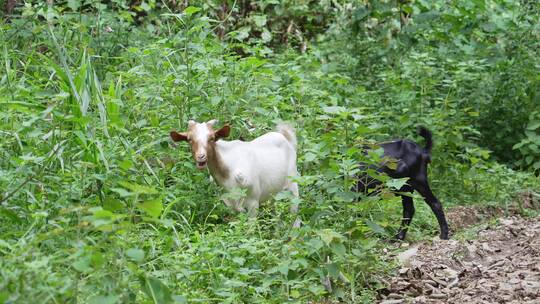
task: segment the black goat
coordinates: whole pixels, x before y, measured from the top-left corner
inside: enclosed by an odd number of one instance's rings
[[[396,165],[393,170],[383,163],[379,167],[368,166],[383,174],[384,173],[393,178],[409,178],[406,184],[398,190],[398,195],[402,197],[403,212],[403,216],[399,232],[396,237],[401,240],[405,238],[409,224],[411,223],[415,210],[413,203],[412,193],[415,189],[422,195],[425,201],[430,207],[437,219],[440,227],[440,239],[448,239],[448,227],[442,206],[431,190],[428,182],[427,167],[431,159],[430,155],[433,144],[432,137],[432,133],[424,127],[418,127],[418,134],[425,138],[426,144],[424,149],[417,144],[408,140],[400,140],[379,144],[378,147],[382,147],[384,151],[383,155],[397,161]],[[365,174],[358,177],[355,190],[362,193],[381,185],[380,181]],[[361,167],[366,168],[367,166],[362,163]]]

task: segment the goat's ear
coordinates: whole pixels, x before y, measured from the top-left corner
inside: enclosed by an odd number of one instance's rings
[[[171,136],[172,140],[176,142],[181,141],[187,141],[188,139],[188,137],[186,133],[180,133],[175,131],[171,131],[170,134],[170,138]]]
[[[228,125],[226,125],[222,127],[222,128],[215,132],[215,136],[216,140],[221,138],[225,138],[229,136],[230,132],[230,126]]]

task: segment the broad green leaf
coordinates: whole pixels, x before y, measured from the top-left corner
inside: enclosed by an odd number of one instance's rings
[[[253,15],[252,18],[257,27],[261,28],[262,27],[266,24],[267,20],[266,15]]]
[[[323,107],[323,111],[326,113],[331,114],[337,114],[345,112],[347,112],[347,110],[345,107],[339,106],[326,106],[328,107]]]
[[[188,302],[186,297],[181,295],[173,295],[172,297],[174,301],[174,303],[183,304],[187,304]]]
[[[366,219],[365,222],[368,227],[374,232],[380,234],[384,234],[386,233],[384,229],[381,226],[374,222]]]
[[[398,179],[391,179],[387,181],[386,182],[386,186],[390,188],[394,188],[394,189],[398,190],[406,184],[408,180],[408,178],[402,178]]]
[[[127,256],[131,259],[136,262],[142,262],[144,259],[145,255],[143,250],[136,248],[131,248],[126,251],[126,256]]]
[[[149,4],[147,3],[145,2],[147,1],[143,1],[140,5],[141,9],[142,9],[147,12],[151,10],[151,8]]]
[[[93,269],[91,266],[91,257],[89,256],[83,256],[79,258],[78,258],[72,265],[76,270],[83,273],[87,273],[91,271]]]
[[[88,300],[88,303],[91,304],[114,304],[119,302],[117,301],[121,298],[117,295],[97,295],[99,296],[94,296]]]
[[[525,145],[528,142],[524,141],[522,141],[516,144],[512,147],[514,150],[518,149]]]
[[[200,11],[201,9],[202,8],[191,6],[189,6],[184,9],[183,13],[189,16],[190,16]]]
[[[249,26],[245,26],[241,28],[240,28],[235,31],[231,32],[230,35],[235,39],[240,42],[249,37],[249,32],[250,34],[251,29]]]
[[[114,192],[115,192],[122,197],[127,197],[136,195],[135,193],[131,192],[128,191],[122,188],[111,188],[110,190]]]
[[[103,209],[109,211],[113,212],[117,211],[122,210],[126,207],[125,206],[123,202],[117,199],[109,197],[108,197],[104,200],[103,205]]]
[[[244,265],[245,261],[246,260],[242,257],[235,257],[231,260],[235,263],[241,266]]]
[[[261,38],[263,41],[267,43],[271,41],[272,39],[272,35],[270,31],[269,31],[265,28],[264,28],[261,34]]]
[[[321,238],[322,241],[327,245],[329,245],[333,240],[340,241],[341,241],[342,237],[340,234],[330,229],[324,229],[317,232],[317,233]]]
[[[310,162],[316,159],[317,157],[317,155],[311,152],[307,152],[304,156],[304,161],[309,162]]]
[[[327,270],[329,275],[333,278],[335,278],[335,279],[339,277],[339,273],[340,273],[339,267],[337,263],[330,263],[326,265]]]
[[[163,206],[161,198],[150,200],[140,203],[137,204],[137,208],[141,209],[143,211],[151,217],[156,218],[160,216],[162,209],[163,211]]]
[[[130,182],[123,181],[119,182],[120,185],[134,193],[141,194],[158,194],[158,191],[154,188],[150,186],[147,186],[134,183]]]
[[[77,11],[80,8],[82,0],[68,0],[67,3],[69,8],[73,10],[73,11]]]
[[[154,304],[163,304],[172,303],[173,301],[169,288],[158,279],[153,277],[141,277],[140,280],[142,289]]]
[[[330,244],[330,249],[336,254],[340,256],[344,256],[346,253],[346,248],[342,242],[338,241],[339,242],[335,241]]]
[[[287,275],[289,271],[289,267],[290,265],[288,261],[285,261],[281,263],[277,268],[280,273],[284,275]]]
[[[529,123],[527,127],[528,130],[535,130],[540,127],[540,120],[536,121],[533,121],[529,122]]]

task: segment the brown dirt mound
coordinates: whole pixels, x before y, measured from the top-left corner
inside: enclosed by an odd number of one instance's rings
[[[518,217],[501,218],[499,226],[487,228],[479,232],[477,240],[467,241],[447,241],[435,240],[430,244],[421,244],[402,253],[398,257],[403,265],[397,276],[389,280],[387,288],[380,291],[380,303],[388,304],[399,303],[540,303],[540,217],[526,219]]]
[[[447,211],[447,218],[449,225],[450,231],[459,231],[463,229],[487,220],[494,217],[501,217],[505,215],[505,212],[503,208],[492,206],[457,206]],[[516,214],[517,210],[510,209],[508,213],[511,214]]]
[[[501,217],[522,214],[525,209],[536,210],[540,210],[540,194],[530,191],[525,190],[518,193],[516,199],[508,205],[506,209],[499,206],[486,205],[456,206],[450,209],[446,212],[449,225],[451,231],[458,231],[468,227],[495,217]]]

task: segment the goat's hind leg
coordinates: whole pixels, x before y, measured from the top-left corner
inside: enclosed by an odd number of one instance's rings
[[[299,198],[299,191],[298,184],[295,182],[290,182],[287,187],[287,190],[291,191],[293,195],[295,198]],[[298,205],[296,202],[292,202],[291,206],[290,207],[290,212],[293,213],[297,213],[298,211]]]
[[[299,191],[298,184],[295,182],[290,182],[287,187],[288,190],[292,192],[292,193],[295,198],[299,198]],[[290,212],[293,214],[297,214],[299,206],[298,207],[298,202],[294,201],[292,203],[291,201]],[[301,217],[297,217],[293,225],[293,228],[298,228],[301,226],[302,222],[300,218]]]
[[[442,206],[440,202],[435,196],[431,190],[427,181],[420,183],[416,183],[414,187],[424,198],[426,202],[430,207],[437,219],[440,229],[440,239],[448,240],[449,236],[448,235],[449,231],[448,226],[444,212]]]
[[[297,183],[291,180],[298,176],[298,173],[296,167],[289,169],[289,175],[287,184],[285,188],[286,189],[292,192],[294,198],[298,199],[299,197],[299,188]],[[291,202],[290,211],[290,213],[295,214],[299,213],[298,212],[299,205],[299,200],[296,200]],[[293,228],[298,228],[301,226],[302,222],[299,216],[298,215],[293,225]]]

